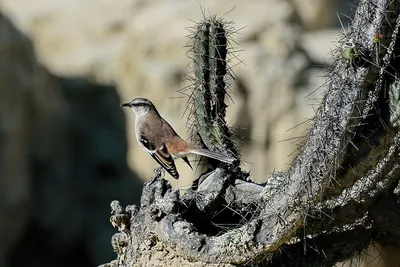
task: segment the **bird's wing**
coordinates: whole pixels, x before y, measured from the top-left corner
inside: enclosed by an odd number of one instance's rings
[[[178,173],[172,156],[168,151],[164,143],[160,148],[155,148],[152,143],[143,136],[140,136],[139,141],[142,145],[157,162],[174,178],[177,179],[179,178],[179,173]]]
[[[165,145],[162,146],[162,147],[156,150],[152,153],[149,154],[168,172],[173,178],[178,179],[179,177],[179,173],[178,173],[172,156],[167,150]]]

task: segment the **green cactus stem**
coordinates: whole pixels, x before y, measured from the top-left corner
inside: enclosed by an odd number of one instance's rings
[[[209,149],[216,150],[226,154],[237,154],[234,142],[232,141],[231,134],[226,124],[225,118],[227,105],[225,103],[227,93],[225,80],[229,74],[226,60],[228,52],[227,30],[224,28],[225,24],[222,19],[218,19],[215,16],[205,19],[196,26],[194,34],[192,37],[191,48],[193,62],[194,76],[193,83],[194,87],[191,97],[193,107],[192,111],[194,119],[194,130],[202,143]]]

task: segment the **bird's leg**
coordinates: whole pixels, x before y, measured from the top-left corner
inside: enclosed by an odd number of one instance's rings
[[[165,177],[165,171],[163,167],[161,166],[159,166],[155,168],[154,171],[154,176],[157,177],[157,176],[161,177]]]

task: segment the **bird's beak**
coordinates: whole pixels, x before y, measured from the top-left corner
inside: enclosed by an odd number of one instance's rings
[[[123,103],[125,104],[121,104],[120,107],[130,107],[130,104],[128,103]]]

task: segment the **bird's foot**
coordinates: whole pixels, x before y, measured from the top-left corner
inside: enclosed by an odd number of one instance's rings
[[[156,167],[154,170],[154,177],[165,177],[165,171],[163,167],[159,166],[160,167]]]

